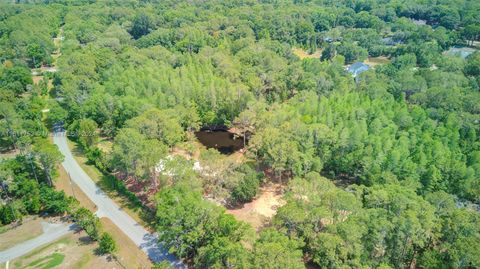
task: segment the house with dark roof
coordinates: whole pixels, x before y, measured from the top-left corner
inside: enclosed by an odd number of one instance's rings
[[[357,62],[351,65],[347,68],[347,71],[352,74],[353,77],[356,77],[362,73],[370,69],[370,66],[364,63],[360,62]]]

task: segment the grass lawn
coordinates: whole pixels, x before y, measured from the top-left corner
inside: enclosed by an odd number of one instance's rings
[[[60,253],[53,253],[45,257],[43,257],[33,261],[25,267],[23,268],[32,268],[49,269],[54,268],[62,263],[65,258],[65,255]]]
[[[95,205],[86,195],[74,182],[70,180],[70,178],[68,174],[63,167],[64,166],[58,165],[58,172],[59,176],[55,179],[54,183],[56,190],[62,190],[69,196],[73,196],[79,201],[82,206],[88,209],[93,212],[97,210]]]
[[[47,245],[40,247],[29,253],[10,262],[10,268],[17,269],[31,269],[35,268],[41,269],[64,268],[84,269],[95,268],[122,268],[123,266],[115,260],[109,259],[105,256],[99,256],[94,253],[98,245],[96,242],[91,241],[84,231],[83,231],[67,235]],[[130,268],[139,268],[137,267],[127,267]]]
[[[128,236],[127,236],[112,222],[107,218],[101,218],[100,220],[102,224],[103,229],[109,232],[115,240],[118,248],[116,255],[119,262],[127,268],[151,268],[153,265],[146,253],[139,249]]]

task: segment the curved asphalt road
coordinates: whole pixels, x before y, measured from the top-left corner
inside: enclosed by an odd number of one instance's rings
[[[22,256],[41,246],[51,242],[71,232],[78,230],[78,225],[74,224],[67,225],[63,223],[58,224],[42,222],[43,234],[32,239],[21,243],[3,251],[0,251],[0,263],[8,262],[9,261]]]
[[[70,174],[71,178],[98,208],[97,216],[102,217],[107,217],[135,243],[140,248],[148,255],[153,262],[159,262],[165,260],[169,261],[175,268],[187,268],[182,262],[162,248],[158,242],[156,234],[150,233],[126,213],[107,196],[93,181],[83,170],[75,160],[67,144],[67,137],[64,131],[54,132],[54,142],[65,157],[62,164],[66,171]]]

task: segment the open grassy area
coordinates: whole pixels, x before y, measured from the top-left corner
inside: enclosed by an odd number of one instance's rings
[[[56,190],[63,190],[68,196],[72,196],[76,198],[80,203],[84,207],[88,209],[93,212],[97,210],[95,205],[86,195],[74,182],[70,180],[70,178],[68,174],[63,167],[64,166],[58,165],[58,172],[59,176],[55,179],[54,183]]]
[[[38,259],[33,261],[25,267],[23,268],[34,268],[49,269],[54,268],[59,265],[64,261],[65,257],[66,256],[60,253],[53,253],[49,255]]]
[[[122,268],[123,266],[116,261],[104,256],[99,256],[94,253],[98,245],[96,242],[91,241],[84,231],[76,233],[67,235],[51,243],[41,247],[25,255],[10,262],[10,268],[17,269],[31,269],[36,268],[40,269],[63,268],[68,269],[73,268],[78,269],[101,268]],[[130,267],[134,269],[138,267]]]
[[[29,217],[25,219],[21,225],[17,226],[9,225],[4,228],[0,234],[0,251],[7,249],[20,243],[29,240],[38,236],[42,234],[43,232],[41,224],[42,218]]]
[[[101,218],[102,227],[112,235],[115,240],[117,244],[118,249],[116,255],[118,260],[121,264],[127,268],[151,268],[153,265],[146,253],[141,250],[112,222],[107,218]]]

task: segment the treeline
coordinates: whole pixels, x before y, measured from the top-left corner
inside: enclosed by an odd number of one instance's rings
[[[24,151],[20,155],[15,158],[6,160],[0,162],[0,200],[3,202],[0,205],[0,225],[6,225],[15,222],[21,222],[23,217],[27,215],[36,215],[67,216],[82,228],[92,240],[99,241],[99,252],[103,254],[108,253],[113,253],[116,249],[116,244],[112,237],[106,232],[101,232],[101,224],[99,218],[89,210],[79,205],[79,202],[74,197],[68,196],[62,191],[55,190],[51,185],[51,175],[47,175],[45,169],[41,169],[38,164],[43,167],[45,163],[52,164],[52,174],[56,170],[55,166],[58,165],[58,158],[53,155],[62,156],[56,147],[47,141],[43,141],[35,143],[34,148],[41,144],[43,148],[33,151],[33,153]],[[38,155],[40,159],[36,161]]]
[[[453,197],[442,191],[430,193],[424,197],[419,196],[409,187],[396,184],[377,185],[370,187],[353,185],[344,190],[335,187],[329,180],[314,173],[308,173],[304,179],[297,178],[290,182],[286,196],[287,204],[279,210],[274,219],[274,225],[292,238],[297,238],[305,242],[304,253],[322,268],[342,267],[349,268],[405,268],[413,266],[424,268],[476,268],[480,263],[478,254],[479,247],[477,242],[480,232],[478,225],[479,217],[478,213],[470,209],[458,207]]]
[[[182,258],[193,261],[198,268],[272,268],[271,262],[275,260],[275,268],[304,268],[301,247],[303,246],[300,240],[290,238],[284,234],[273,229],[265,229],[255,240],[254,233],[249,226],[242,222],[236,221],[232,215],[226,214],[224,209],[204,199],[199,191],[185,185],[179,185],[162,189],[157,196],[157,225],[160,240],[162,240],[170,252]]]
[[[2,62],[8,59],[27,63],[31,67],[38,67],[44,64],[50,64],[52,61],[51,54],[55,48],[52,39],[57,35],[61,21],[62,6],[21,6],[19,7],[8,5],[5,10],[5,14],[0,21],[0,58]]]
[[[169,250],[177,256],[193,261],[197,268],[304,268],[305,257],[322,268],[340,267],[353,268],[403,268],[414,266],[425,268],[476,268],[480,263],[478,256],[480,230],[477,224],[480,219],[478,213],[467,207],[460,207],[454,197],[442,191],[429,193],[423,197],[415,193],[410,187],[397,184],[376,185],[371,187],[352,185],[345,190],[338,188],[329,180],[311,171],[302,178],[295,178],[289,182],[285,197],[287,204],[280,208],[273,220],[273,228],[266,228],[256,235],[243,223],[236,221],[231,215],[225,214],[223,209],[203,199],[200,192],[182,184],[162,189],[157,195],[157,212],[159,236]],[[275,267],[270,263],[275,260]]]
[[[320,85],[316,82],[318,74],[301,66],[291,51],[290,45],[301,45],[296,36],[302,35],[295,32],[288,34],[304,17],[327,18],[312,11],[321,8],[302,9],[298,19],[291,17],[292,27],[282,27],[278,39],[262,36],[260,32],[272,33],[278,29],[256,29],[256,24],[281,27],[281,22],[256,22],[272,16],[272,7],[260,5],[252,11],[255,16],[243,15],[235,6],[228,8],[218,4],[225,13],[213,23],[207,22],[213,16],[211,10],[196,7],[203,16],[193,16],[193,7],[186,7],[178,14],[165,7],[166,12],[161,15],[157,14],[154,7],[147,5],[138,9],[132,14],[126,6],[102,7],[91,11],[95,5],[76,7],[76,12],[66,14],[64,56],[59,64],[62,69],[58,83],[58,95],[65,98],[63,106],[70,112],[68,121],[84,117],[92,118],[102,127],[115,131],[123,126],[124,122],[152,106],[162,109],[184,109],[198,117],[201,124],[230,124],[237,114],[246,108],[246,104],[256,98],[265,98],[270,102],[288,99],[299,91],[333,87],[329,80]],[[395,19],[384,21],[379,29],[369,26],[361,27],[354,25],[329,28],[312,28],[314,33],[325,35],[317,40],[317,46],[325,48],[321,59],[329,60],[339,53],[347,63],[364,59],[368,56],[384,55],[398,57],[407,54],[415,55],[414,65],[426,68],[448,64],[440,54],[450,46],[465,41],[459,33],[461,29],[433,28],[429,25],[418,25],[397,13]],[[285,4],[276,9],[300,11],[300,7]],[[294,40],[283,40],[288,36],[292,36]],[[145,33],[136,40],[138,32]],[[90,25],[88,29],[84,29],[87,21]],[[390,33],[385,34],[385,29],[390,29]],[[131,47],[135,44],[142,49]],[[331,44],[324,39],[332,39]],[[185,25],[187,21],[192,27]]]
[[[366,92],[337,92],[324,99],[312,93],[299,95],[283,106],[251,119],[256,125],[255,134],[250,145],[252,153],[259,157],[263,164],[273,168],[280,176],[286,171],[301,176],[311,171],[323,172],[333,178],[338,178],[351,183],[370,185],[393,183],[407,184],[420,193],[443,190],[474,201],[480,197],[480,190],[477,183],[480,172],[477,159],[478,151],[477,131],[473,122],[464,121],[456,113],[449,113],[442,122],[429,118],[427,111],[416,105],[409,106],[404,102],[397,101],[390,95],[384,92],[382,98],[371,98]],[[374,94],[382,94],[377,86]],[[470,147],[464,148],[465,143]]]
[[[0,150],[4,155],[0,160],[0,225],[20,223],[26,215],[45,215],[66,217],[74,221],[94,240],[99,242],[99,253],[113,253],[116,248],[115,242],[109,234],[102,232],[99,219],[87,209],[80,206],[78,200],[54,189],[54,180],[58,176],[57,167],[64,158],[58,149],[48,138],[50,132],[53,126],[66,117],[66,111],[55,101],[48,98],[48,80],[56,77],[51,73],[44,73],[41,81],[34,85],[31,68],[52,64],[51,55],[55,48],[53,38],[58,35],[64,11],[61,5],[43,6],[1,4],[0,19],[0,96]]]
[[[36,161],[32,160],[31,155],[26,154],[13,159],[0,162],[1,168],[1,173],[0,177],[1,191],[0,197],[3,202],[0,206],[0,221],[2,225],[10,224],[15,221],[21,221],[23,216],[28,215],[44,214],[59,215],[66,213],[75,202],[73,198],[67,196],[62,192],[56,191],[48,185],[48,178],[38,166]],[[37,152],[41,154],[46,152]]]
[[[103,157],[102,166],[161,188],[156,201],[159,236],[176,256],[193,261],[199,268],[223,267],[238,268],[270,267],[263,262],[282,257],[278,268],[301,268],[305,259],[322,267],[407,267],[415,264],[424,268],[478,266],[475,256],[478,214],[467,208],[458,208],[461,199],[479,200],[478,133],[478,52],[465,59],[442,55],[450,46],[469,42],[466,26],[477,23],[476,13],[466,14],[455,5],[448,6],[449,14],[435,14],[444,6],[404,3],[400,6],[388,5],[329,7],[306,4],[211,4],[177,5],[174,11],[167,2],[157,8],[147,5],[128,14],[128,7],[106,7],[89,14],[90,6],[83,6],[78,13],[66,16],[67,41],[57,88],[69,122],[93,120],[102,135],[115,138],[112,153]],[[155,170],[158,160],[165,160],[170,148],[188,139],[188,131],[210,124],[225,124],[253,134],[248,149],[254,168],[271,168],[278,181],[298,177],[290,185],[307,185],[315,194],[287,194],[288,204],[280,209],[272,224],[276,231],[268,229],[255,238],[252,233],[201,196],[228,204],[250,201],[256,195],[260,180],[249,169],[222,162],[213,152],[201,155],[202,172],[193,172],[192,163],[176,158],[165,163],[174,174],[167,179]],[[366,73],[355,81],[344,70],[344,64],[379,55],[390,57],[393,61]],[[313,50],[323,48],[322,59],[300,60],[290,52],[293,45]],[[317,177],[317,172],[346,184],[358,184],[346,192]],[[446,199],[451,206],[444,213],[438,208],[437,199]],[[465,221],[455,228],[449,224],[460,214]],[[80,30],[85,21],[93,21],[95,27],[86,31]],[[186,183],[195,191],[183,188]],[[456,251],[446,251],[447,245]]]

